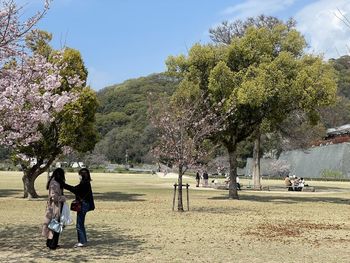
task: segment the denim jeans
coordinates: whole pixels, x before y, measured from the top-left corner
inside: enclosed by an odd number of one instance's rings
[[[85,224],[85,218],[86,214],[89,210],[89,204],[83,201],[82,203],[82,207],[81,211],[77,212],[77,218],[76,225],[78,240],[79,243],[85,244],[87,241],[87,239],[85,227],[84,222]]]

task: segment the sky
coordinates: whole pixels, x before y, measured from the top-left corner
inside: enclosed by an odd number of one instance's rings
[[[350,53],[350,30],[340,18],[344,16],[350,19],[350,0],[194,0],[54,0],[49,11],[42,20],[38,23],[37,28],[51,32],[53,36],[52,45],[57,49],[67,46],[80,51],[89,72],[88,83],[93,89],[98,90],[107,86],[121,83],[128,79],[165,71],[165,61],[169,55],[186,54],[188,49],[195,43],[200,43],[204,44],[210,42],[208,30],[218,25],[223,21],[232,21],[262,14],[275,16],[284,20],[293,17],[297,22],[297,28],[305,37],[309,45],[307,52],[315,54],[322,54],[326,59],[339,57]],[[43,7],[43,0],[16,0],[17,4],[23,7],[24,16],[32,14]]]

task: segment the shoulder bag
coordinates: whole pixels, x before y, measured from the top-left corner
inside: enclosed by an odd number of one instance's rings
[[[49,229],[57,233],[61,233],[63,230],[63,223],[57,222],[59,221],[54,218],[49,222],[48,227]]]

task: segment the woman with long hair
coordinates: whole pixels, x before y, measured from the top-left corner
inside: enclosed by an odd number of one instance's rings
[[[91,178],[89,170],[86,168],[82,168],[79,172],[80,182],[78,185],[74,186],[69,185],[64,183],[64,188],[75,194],[76,200],[80,200],[82,204],[81,210],[77,212],[76,228],[77,230],[78,243],[75,244],[74,247],[82,247],[86,246],[87,241],[87,237],[85,227],[85,221],[86,213],[95,209],[94,201],[93,196],[91,185]]]
[[[49,191],[47,204],[45,216],[42,231],[42,235],[47,238],[46,245],[49,249],[56,249],[58,246],[59,234],[49,229],[48,225],[52,219],[60,220],[61,213],[63,204],[66,200],[65,196],[63,194],[63,188],[65,181],[65,174],[63,168],[56,168],[53,172],[50,178],[47,183],[46,189]]]

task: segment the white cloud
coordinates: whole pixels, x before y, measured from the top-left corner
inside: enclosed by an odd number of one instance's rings
[[[339,9],[341,13],[350,19],[350,1],[346,0],[337,0],[333,1],[325,0],[320,0],[306,6],[297,13],[295,17],[298,23],[298,28],[305,36],[307,41],[310,46],[310,52],[315,53],[323,53],[326,58],[336,58],[342,55],[350,53],[347,47],[350,47],[350,27],[348,27],[336,16],[340,17]]]
[[[234,15],[235,19],[239,18],[243,18],[260,15],[261,14],[269,14],[267,15],[275,14],[279,11],[285,10],[295,2],[295,0],[267,0],[263,1],[259,0],[247,0],[240,4],[226,8],[222,13],[225,15]]]

